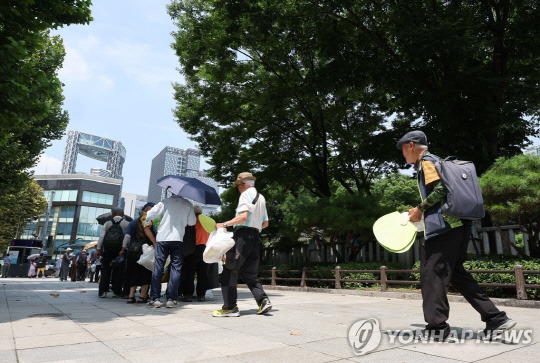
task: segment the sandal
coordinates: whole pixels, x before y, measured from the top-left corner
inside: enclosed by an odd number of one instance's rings
[[[142,298],[144,297],[139,297],[139,300],[138,298],[137,303],[146,303],[150,301],[150,300],[149,296],[145,296],[147,297]]]
[[[135,297],[129,297],[126,302],[128,304],[132,304],[136,303]]]

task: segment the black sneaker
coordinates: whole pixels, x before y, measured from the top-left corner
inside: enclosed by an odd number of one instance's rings
[[[501,334],[506,330],[508,330],[512,328],[516,325],[516,322],[511,319],[506,319],[506,320],[494,325],[488,323],[487,322],[486,327],[483,331],[484,333],[484,339],[492,339],[492,338]]]
[[[256,313],[259,315],[264,314],[271,310],[272,306],[268,298],[264,298],[259,307]]]
[[[205,296],[198,296],[197,299],[199,302],[204,302],[206,300]]]

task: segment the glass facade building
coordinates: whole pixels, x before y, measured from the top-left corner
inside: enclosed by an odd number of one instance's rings
[[[34,176],[37,182],[44,190],[44,197],[53,204],[49,215],[48,225],[46,227],[46,210],[38,219],[27,224],[23,230],[19,238],[28,239],[36,238],[41,239],[46,235],[44,249],[50,254],[63,253],[67,247],[79,248],[90,242],[97,241],[102,227],[95,218],[102,214],[110,212],[112,207],[118,204],[118,198],[122,180],[83,174],[67,174],[65,175],[40,175]]]

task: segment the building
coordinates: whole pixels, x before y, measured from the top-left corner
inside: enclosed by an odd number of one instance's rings
[[[185,150],[168,146],[163,149],[152,161],[150,178],[148,192],[148,200],[156,203],[162,200],[166,197],[165,190],[157,185],[157,180],[162,177],[168,175],[174,175],[191,177],[196,178],[214,188],[219,194],[219,186],[217,182],[208,177],[204,172],[200,171],[200,152],[195,149],[189,149]],[[213,206],[203,205],[203,213],[208,215],[217,212],[218,206]],[[200,205],[200,203],[194,202],[192,203]]]
[[[122,180],[86,174],[69,174],[65,175],[35,175],[34,178],[44,190],[44,196],[50,203],[51,207],[50,212],[40,216],[38,220],[27,224],[19,238],[26,239],[38,238],[45,241],[44,248],[50,254],[62,253],[69,246],[81,247],[90,242],[97,241],[102,227],[96,220],[97,216],[110,212],[112,207],[118,205]],[[76,244],[68,244],[72,241]]]
[[[121,195],[121,199],[119,207],[124,209],[124,214],[136,218],[139,216],[139,212],[146,203],[148,199],[147,200],[147,196],[140,195],[128,193],[123,192]]]
[[[106,169],[96,168],[92,168],[90,174],[110,178],[118,179],[122,180],[122,171],[126,156],[126,150],[122,143],[118,141],[107,139],[103,137],[72,130],[69,130],[62,165],[61,174],[75,174],[78,154],[81,154],[85,156],[99,161],[106,162]],[[118,195],[117,202],[120,202],[120,199],[121,187]]]
[[[523,153],[527,155],[540,156],[540,146],[534,146],[527,148]]]
[[[96,160],[102,161],[107,163],[106,171],[110,173],[110,178],[122,179],[122,171],[126,156],[126,150],[121,142],[107,139],[99,136],[87,134],[77,131],[69,130],[68,137],[63,160],[61,174],[74,174],[76,170],[77,155],[80,154]]]

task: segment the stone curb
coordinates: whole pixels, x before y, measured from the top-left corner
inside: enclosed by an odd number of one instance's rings
[[[392,292],[370,291],[360,290],[338,289],[332,289],[308,287],[304,288],[291,286],[281,286],[263,285],[265,290],[297,291],[302,292],[307,292],[324,293],[346,295],[355,295],[373,297],[382,297],[399,299],[418,300],[422,300],[422,297],[420,293],[406,292]],[[521,300],[513,299],[491,298],[494,303],[499,306],[504,306],[526,308],[540,308],[540,301],[534,300]],[[447,295],[450,302],[467,302],[464,297],[457,295]],[[247,287],[247,285],[237,285],[240,287]]]

